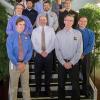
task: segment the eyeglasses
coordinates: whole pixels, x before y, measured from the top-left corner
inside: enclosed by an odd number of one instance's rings
[[[73,20],[65,20],[63,21],[73,22]]]

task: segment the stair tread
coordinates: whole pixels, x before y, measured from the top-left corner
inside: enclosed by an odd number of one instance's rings
[[[31,92],[31,96],[32,98],[37,100],[38,99],[42,99],[42,100],[46,99],[51,100],[49,99],[57,99],[58,98],[57,93],[55,94],[51,97],[46,97],[45,94],[41,93],[42,94],[38,97],[35,96],[35,92]],[[69,91],[67,92],[65,97],[67,98],[71,98],[71,95],[67,94],[71,91]],[[81,99],[85,99],[86,98],[85,95],[81,94],[80,97]],[[92,99],[91,93],[88,98],[87,99],[87,100]],[[18,98],[22,98],[22,94],[19,94]],[[52,98],[52,97],[53,97],[54,98]]]
[[[35,93],[36,89],[35,79],[34,64],[34,60],[33,59],[28,63],[30,64],[29,71],[30,76],[29,83],[31,96],[32,98],[30,99],[35,100],[58,100],[58,95],[57,97],[58,91],[57,92],[58,88],[58,71],[56,70],[57,71],[52,71],[52,76],[50,85],[51,91],[53,94],[53,98],[49,97],[45,97],[44,93],[45,89],[44,86],[45,86],[44,82],[44,78],[45,74],[44,76],[44,71],[42,71],[42,75],[41,84],[42,82],[41,87],[41,93],[40,97],[37,98],[35,95],[36,91]],[[66,96],[67,100],[71,98],[72,88],[70,80],[69,75],[67,75],[65,84],[65,88]],[[20,82],[19,83],[18,96],[18,100],[21,99],[22,99],[22,90]],[[93,97],[92,87],[90,90],[90,98],[87,98],[86,100],[91,100],[92,97],[93,99],[92,95]],[[82,79],[79,80],[80,88],[80,92],[81,90],[82,91]],[[80,94],[80,96],[81,100],[85,100],[85,98],[85,97],[82,93],[82,92]]]

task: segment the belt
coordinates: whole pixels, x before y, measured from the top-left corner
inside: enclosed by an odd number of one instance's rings
[[[22,60],[17,61],[22,63],[24,61]]]
[[[65,62],[69,62],[71,60],[65,59],[64,58]]]

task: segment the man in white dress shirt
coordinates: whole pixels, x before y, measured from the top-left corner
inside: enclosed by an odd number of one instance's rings
[[[79,60],[81,56],[83,48],[82,38],[81,33],[77,30],[73,29],[72,26],[74,22],[74,17],[71,15],[67,15],[66,17],[65,15],[64,22],[65,26],[62,30],[58,32],[56,36],[55,45],[56,55],[59,62],[58,73],[58,94],[59,100],[65,100],[65,93],[64,88],[65,84],[66,74],[69,73],[70,79],[72,83],[72,96],[71,100],[80,100],[80,96],[79,83],[79,65],[78,67],[77,63]]]
[[[36,95],[38,96],[40,95],[41,85],[41,73],[44,69],[45,73],[45,93],[47,97],[50,93],[51,95],[50,90],[50,81],[51,77],[52,65],[52,52],[54,49],[55,34],[54,29],[46,25],[47,23],[47,18],[44,16],[40,16],[39,19],[39,26],[33,30],[31,40],[32,40],[33,48],[34,49],[36,53],[35,60],[35,66],[36,82]]]
[[[42,15],[47,17],[47,25],[48,25],[54,29],[54,31],[57,31],[59,25],[58,22],[58,18],[56,13],[51,10],[51,3],[49,1],[45,1],[43,4],[43,7],[44,11],[40,13],[37,17],[36,24],[38,27],[39,23],[39,16],[41,16]],[[55,51],[53,51],[53,70],[56,71],[56,62]]]
[[[39,16],[43,15],[47,17],[47,22],[48,20],[47,24],[55,29],[53,30],[56,31],[58,27],[58,18],[55,12],[51,11],[51,3],[49,1],[45,1],[43,4],[43,10],[45,10],[38,15],[36,23],[37,23],[37,27],[39,24]]]

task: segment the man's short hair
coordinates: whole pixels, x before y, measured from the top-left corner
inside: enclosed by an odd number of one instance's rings
[[[15,8],[15,10],[18,5],[23,7],[24,8],[26,7],[24,5],[20,3],[16,3]]]
[[[89,19],[85,16],[79,16],[78,20],[80,20],[82,18],[86,18],[87,20]]]
[[[43,3],[43,4],[47,3],[50,4],[52,3],[48,0]]]
[[[72,0],[64,0],[67,1],[71,1],[72,3]]]
[[[33,4],[33,1],[31,0],[26,0],[26,2],[31,1]]]
[[[20,22],[24,21],[25,23],[25,20],[23,18],[19,17],[16,21],[16,25]]]
[[[72,17],[74,18],[75,17],[71,14],[67,14],[64,18],[69,17],[67,16]]]

